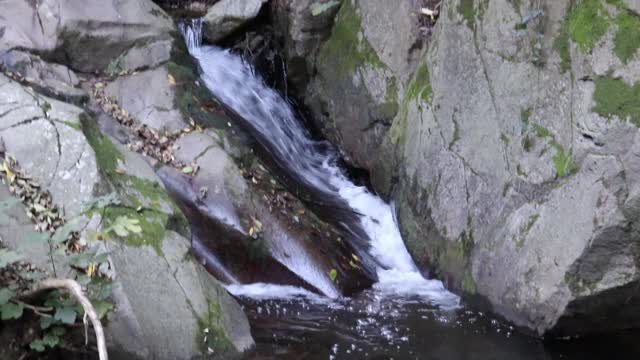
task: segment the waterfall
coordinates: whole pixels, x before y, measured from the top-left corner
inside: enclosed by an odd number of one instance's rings
[[[226,106],[250,123],[252,132],[268,143],[271,154],[301,181],[308,186],[330,198],[334,197],[347,204],[358,222],[352,232],[364,231],[368,245],[367,251],[377,262],[378,283],[373,286],[382,293],[423,295],[438,303],[457,304],[459,298],[446,290],[440,281],[423,279],[406,248],[395,220],[391,206],[364,187],[355,185],[338,165],[339,153],[329,142],[313,140],[308,132],[302,125],[288,101],[276,91],[268,87],[250,64],[228,50],[213,46],[203,46],[201,39],[201,20],[195,20],[190,23],[184,23],[180,26],[193,57],[198,60],[202,72],[201,79],[214,96]],[[232,292],[241,292],[239,285],[233,285]]]

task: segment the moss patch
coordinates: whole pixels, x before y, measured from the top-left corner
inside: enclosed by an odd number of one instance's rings
[[[433,89],[431,84],[429,71],[425,60],[420,65],[413,76],[408,85],[405,94],[401,107],[397,113],[398,115],[394,121],[389,131],[389,138],[392,144],[396,145],[403,142],[406,130],[408,119],[408,107],[412,100],[422,101],[430,104],[433,96]]]
[[[326,64],[335,66],[333,70],[337,76],[350,76],[360,66],[364,64],[369,64],[376,68],[381,68],[385,67],[370,44],[361,33],[361,20],[360,16],[350,1],[343,1],[340,9],[337,15],[331,36],[324,44],[319,55],[321,62]]]
[[[576,173],[579,169],[577,164],[576,164],[571,150],[567,151],[559,144],[554,141],[553,145],[556,150],[556,154],[554,155],[553,160],[558,177],[564,177]]]
[[[124,159],[123,155],[111,141],[101,133],[96,122],[86,114],[81,114],[80,118],[83,131],[88,142],[95,152],[97,164],[101,170],[105,172],[108,176],[114,175],[118,166],[118,162]]]
[[[572,6],[568,19],[568,30],[572,38],[578,45],[581,50],[586,53],[592,50],[597,42],[608,30],[610,23],[610,17],[601,0],[581,0]]]
[[[166,225],[169,219],[168,215],[164,213],[151,210],[138,211],[129,207],[119,206],[111,206],[101,209],[95,209],[91,212],[101,214],[105,223],[105,228],[109,227],[115,222],[117,218],[122,216],[131,219],[135,219],[139,221],[138,225],[141,227],[142,231],[138,234],[130,233],[127,237],[119,239],[124,243],[130,246],[151,246],[160,257],[163,254],[161,246],[166,234]],[[114,233],[109,235],[116,236]]]
[[[170,74],[176,79],[175,92],[175,104],[185,119],[194,121],[201,126],[208,128],[225,129],[227,125],[226,117],[223,114],[221,105],[215,101],[207,88],[200,82],[195,67],[189,67],[188,64],[179,64],[175,62],[168,62],[167,67]]]
[[[534,124],[533,127],[534,130],[537,136],[541,138],[549,137],[553,137],[551,133],[547,128],[542,126],[538,124]]]
[[[535,142],[533,138],[532,138],[527,134],[522,138],[522,142],[521,143],[523,148],[525,152],[530,152],[535,145]]]
[[[614,46],[614,51],[621,61],[625,63],[632,59],[640,46],[640,16],[625,9],[622,9],[616,20],[618,27],[614,40],[615,48]]]
[[[554,41],[553,46],[556,51],[558,51],[561,60],[560,63],[560,68],[562,73],[569,71],[571,68],[570,40],[570,35],[567,21],[565,21],[561,27],[557,36]]]
[[[206,313],[201,315],[198,321],[198,329],[197,346],[204,354],[211,352],[219,355],[235,351],[234,350],[234,346],[228,338],[224,330],[221,317],[221,307],[218,300],[209,300]]]
[[[557,176],[561,178],[576,173],[579,169],[579,167],[575,161],[573,155],[572,150],[566,150],[555,138],[549,129],[534,123],[533,128],[539,138],[551,138],[551,146],[556,150],[556,154],[553,157],[554,167],[555,167]]]
[[[603,116],[610,118],[616,116],[623,120],[629,120],[635,125],[640,127],[640,82],[630,86],[622,80],[604,76],[595,78],[595,85],[594,100],[596,105],[592,110]]]
[[[467,26],[473,31],[475,27],[475,17],[474,0],[460,0],[459,5],[458,3],[457,11],[462,15],[466,22]]]
[[[427,102],[431,102],[433,94],[433,89],[431,84],[429,70],[425,60],[418,68],[414,76],[408,84],[405,97],[408,100],[419,98]]]

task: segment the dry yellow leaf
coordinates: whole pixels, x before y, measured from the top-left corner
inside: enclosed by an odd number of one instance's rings
[[[174,77],[170,74],[168,74],[168,81],[170,84],[171,85],[176,85],[176,81]]]
[[[96,273],[97,269],[97,268],[96,264],[92,263],[90,263],[86,271],[87,276],[91,277]]]
[[[10,182],[13,182],[15,175],[11,170],[6,160],[3,163],[3,169],[6,175]]]

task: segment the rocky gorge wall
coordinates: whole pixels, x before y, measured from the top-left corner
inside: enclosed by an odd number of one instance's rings
[[[566,335],[631,328],[640,326],[638,203],[640,96],[640,3],[632,0],[527,1],[489,0],[443,0],[435,28],[426,27],[418,11],[430,2],[367,0],[320,1],[286,0],[271,3],[275,23],[283,36],[292,84],[300,88],[320,130],[342,149],[351,165],[369,170],[374,188],[395,204],[405,241],[416,260],[447,282],[449,287],[488,301],[493,310],[510,320],[541,335]]]
[[[0,144],[3,169],[0,199],[3,205],[0,215],[0,247],[4,253],[19,254],[0,269],[4,275],[27,263],[35,277],[66,277],[81,282],[96,307],[101,303],[107,343],[112,359],[186,359],[203,357],[234,358],[254,347],[247,318],[240,306],[191,253],[192,232],[185,216],[154,170],[162,165],[178,169],[179,174],[190,175],[183,168],[196,165],[193,157],[205,157],[216,151],[218,161],[211,165],[220,177],[230,161],[211,125],[218,119],[219,128],[227,127],[226,117],[205,115],[213,110],[200,105],[204,92],[195,94],[197,74],[173,20],[152,1],[3,1],[0,25]],[[14,339],[0,350],[0,358],[21,358],[20,342],[40,339],[62,341],[46,327],[25,328],[34,322],[2,317],[1,338]],[[28,244],[35,231],[60,231],[75,233],[70,241],[63,238],[53,250],[47,242]],[[177,153],[176,141],[191,133],[200,135],[198,154]],[[107,284],[98,299],[92,297],[91,287],[96,283]],[[52,226],[51,214],[58,214]],[[195,124],[206,117],[208,123]],[[17,285],[2,283],[2,288]]]

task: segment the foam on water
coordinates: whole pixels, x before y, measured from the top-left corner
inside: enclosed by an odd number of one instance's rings
[[[339,195],[360,215],[361,225],[370,240],[369,252],[382,266],[377,269],[379,281],[373,288],[384,294],[422,296],[426,300],[447,307],[458,306],[459,298],[446,290],[440,281],[423,279],[405,246],[395,220],[392,208],[376,195],[350,181],[337,163],[338,151],[329,144],[313,140],[297,118],[289,102],[276,91],[267,86],[251,65],[238,56],[227,50],[213,46],[201,46],[199,24],[194,27],[182,26],[191,53],[199,62],[202,69],[202,79],[211,92],[222,102],[251,123],[255,129],[265,135],[272,143],[275,155],[286,161],[290,169],[321,191]],[[306,290],[280,286],[276,287],[263,284],[233,285],[228,288],[231,293],[248,296],[277,296],[308,295]]]
[[[248,297],[252,299],[259,300],[288,299],[303,299],[318,304],[329,304],[332,300],[326,297],[321,296],[302,288],[294,286],[260,283],[254,283],[252,284],[234,284],[226,286],[227,290],[234,296],[239,296]]]

